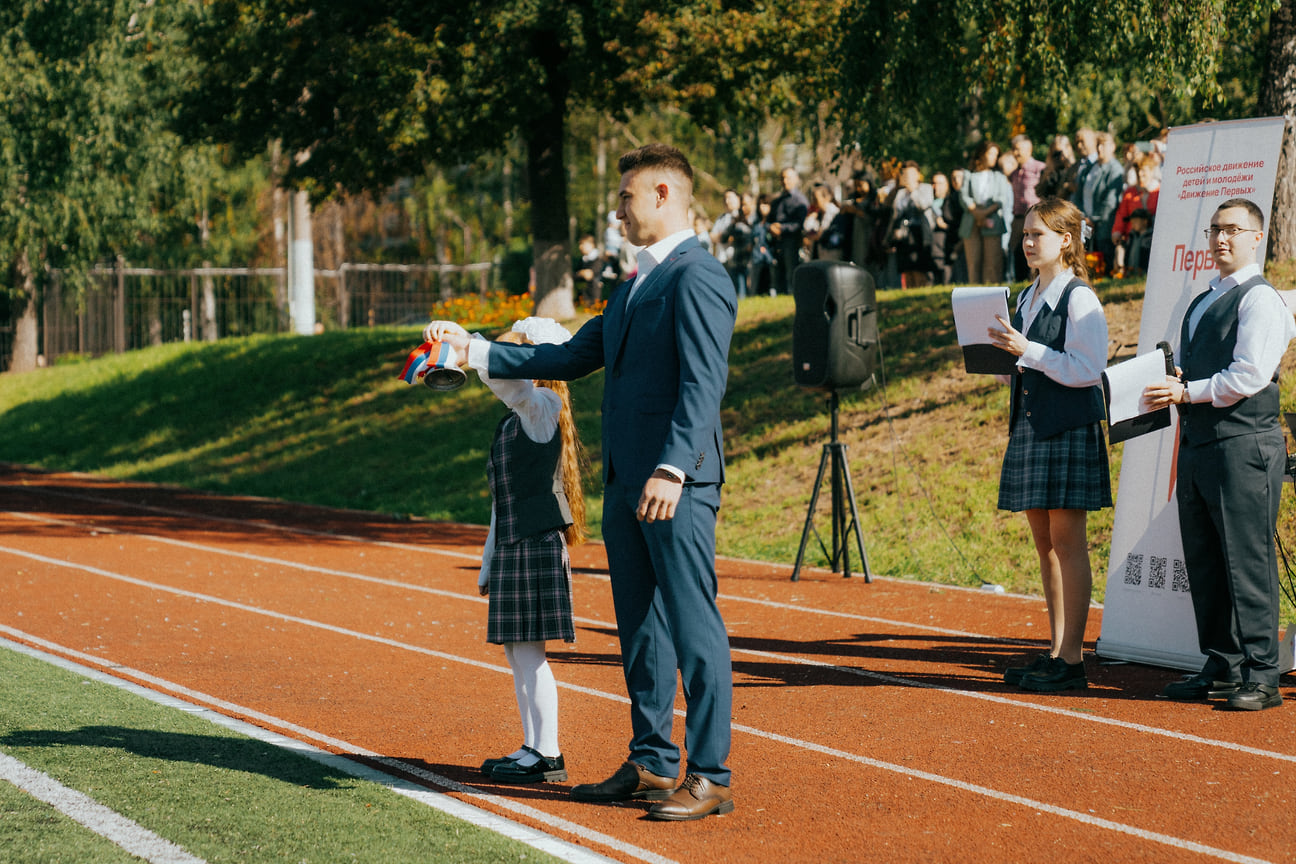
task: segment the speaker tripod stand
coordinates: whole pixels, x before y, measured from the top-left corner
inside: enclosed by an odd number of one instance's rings
[[[845,578],[851,578],[850,547],[849,538],[853,535],[858,551],[866,583],[871,581],[871,573],[859,524],[857,505],[847,458],[846,445],[838,440],[839,396],[834,390],[830,396],[831,427],[830,441],[823,445],[820,464],[810,500],[799,549],[791,580],[799,582],[799,574],[809,536],[813,531],[822,551],[829,559],[833,573],[842,572]],[[830,470],[831,491],[832,550],[830,555],[813,523],[813,519],[825,475]]]

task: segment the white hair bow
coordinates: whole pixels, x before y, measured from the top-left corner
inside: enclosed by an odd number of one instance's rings
[[[551,318],[543,317],[528,317],[514,323],[511,329],[526,336],[534,344],[560,344],[569,340],[572,336],[571,332]]]

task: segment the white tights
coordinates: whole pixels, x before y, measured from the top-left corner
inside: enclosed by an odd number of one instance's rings
[[[504,653],[513,672],[515,692],[524,734],[524,744],[547,757],[555,757],[561,754],[558,744],[557,692],[555,679],[546,658],[544,641],[504,643]],[[520,749],[511,755],[524,763],[537,761]]]

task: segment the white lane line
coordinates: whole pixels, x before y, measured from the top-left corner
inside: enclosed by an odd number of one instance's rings
[[[759,732],[735,724],[734,731],[755,731],[765,737],[878,769],[947,786],[1007,803],[1016,804],[1115,832],[1129,835],[1168,846],[1241,864],[1272,864],[1265,859],[1260,859],[1220,849],[1193,841],[1139,828],[1081,812],[1044,803],[1028,798],[932,773],[884,762],[822,745],[812,744],[772,733]]]
[[[999,695],[968,690],[790,655],[752,649],[730,648],[734,654],[830,670],[894,685],[930,689],[958,696],[1095,723],[1168,738],[1176,741],[1214,747],[1261,757],[1296,763],[1296,754],[1278,752],[1075,710],[1071,708],[1036,703]],[[202,551],[253,560],[263,563],[431,594],[482,605],[488,601],[476,594],[466,594],[339,570],[197,544],[162,536],[106,529],[105,533],[121,534]],[[449,655],[347,630],[336,630],[341,633],[384,642],[394,647],[423,652],[444,659],[473,664],[498,671],[510,670],[453,655]],[[796,611],[810,611],[817,614],[836,615],[902,627],[921,626],[824,610],[812,610],[766,601],[752,601]],[[616,630],[615,622],[575,615],[575,621],[586,626]],[[968,639],[1000,642],[1013,640],[999,640],[973,633],[939,628],[927,628]],[[79,523],[15,513],[7,515],[73,527],[86,527]],[[158,586],[175,593],[229,605],[234,602],[190,593],[180,589]],[[96,571],[71,562],[43,558],[59,565]],[[0,550],[30,556],[34,554],[0,546]],[[239,607],[262,614],[277,614],[255,607]],[[332,626],[302,619],[294,619],[310,626]],[[561,686],[585,693],[580,686],[559,682]],[[104,573],[115,578],[133,578]],[[137,583],[152,588],[155,583]]]
[[[1219,748],[1249,755],[1296,763],[1296,754],[1266,750],[1223,740],[1206,738],[1188,733],[1156,727],[1079,711],[1075,709],[1028,702],[994,694],[963,690],[943,685],[795,656],[749,649],[731,649],[734,654],[743,654],[795,664],[816,667],[896,685],[927,689],[1022,709],[1032,710],[1080,721],[1112,726],[1142,733],[1165,737],[1175,741]]]
[[[132,537],[143,540],[275,566],[323,575],[335,576],[348,579],[451,598],[474,600],[483,603],[489,602],[486,598],[389,579],[364,574],[307,564],[230,549],[154,534],[121,530],[108,527],[91,526],[72,521],[5,511],[4,515],[45,524],[89,530],[100,534]],[[480,556],[475,556],[473,560],[480,562]]]
[[[1027,798],[892,763],[888,763],[849,753],[852,760],[875,768],[944,784],[977,794],[993,793],[990,798],[1022,805],[1088,824],[1176,847],[1213,855],[1223,860],[1256,864],[1262,860],[1199,844],[1194,841],[1157,833]],[[480,661],[354,631],[328,624],[154,583],[80,564],[71,564],[31,553],[0,547],[0,551],[6,551],[46,563],[80,570],[135,585],[203,601],[389,646],[503,673],[510,670]],[[760,738],[815,752],[848,755],[827,746],[747,726],[733,725],[734,730]],[[560,682],[560,686],[595,697],[626,703],[627,698],[593,689]],[[9,628],[0,625],[0,632],[8,632]],[[676,708],[675,715],[682,716],[684,712]]]
[[[196,512],[117,500],[109,497],[42,488],[10,487],[17,491],[90,501],[179,517],[255,528],[282,533],[344,541],[405,551],[459,558],[480,563],[481,556],[430,546],[383,541],[355,535],[339,534],[278,525],[262,521],[212,516]],[[1022,640],[988,636],[919,623],[899,621],[741,596],[721,594],[720,599],[730,602],[740,602],[827,617],[832,617],[988,641],[998,644],[1037,645],[1039,640]],[[183,541],[81,523],[17,512],[6,512],[8,516],[32,521],[86,528],[103,532],[129,534],[183,545]],[[246,553],[226,552],[215,547],[200,547],[225,554],[251,556]],[[600,581],[609,581],[609,577],[587,574],[588,578]],[[290,565],[308,569],[306,565]]]
[[[46,564],[77,570],[144,588],[187,598],[325,631],[352,638],[492,671],[512,674],[510,668],[403,642],[374,634],[369,634],[326,623],[225,599],[217,596],[195,592],[145,580],[87,565],[56,559],[30,552],[0,546],[0,552],[5,552]],[[588,695],[629,704],[628,698],[580,686],[560,682],[560,686]],[[0,625],[0,631],[7,629]]]
[[[4,752],[0,752],[0,780],[5,780],[131,854],[153,864],[205,864],[204,859],[194,856],[181,847],[147,829],[130,819],[116,812],[83,793],[60,783],[50,776],[31,767]]]
[[[340,577],[407,590],[486,603],[480,597],[347,571],[307,564],[153,534],[90,525],[80,522],[17,512],[7,511],[2,515],[37,523],[76,528],[100,533],[136,537],[154,542],[309,572]],[[934,633],[996,644],[1037,645],[1039,641],[993,637],[972,632],[831,610],[726,594],[719,594],[719,600],[726,602],[739,602],[826,617],[834,617],[887,626]],[[480,557],[426,547],[400,545],[402,549],[450,555],[480,562]],[[358,538],[344,538],[361,544],[371,542]],[[590,576],[594,580],[608,582],[607,576]],[[398,544],[373,541],[382,546],[393,547]]]
[[[499,797],[284,720],[85,653],[0,625],[0,632],[47,649],[55,654],[0,637],[1,646],[203,719],[246,736],[291,751],[336,770],[387,787],[400,794],[452,816],[522,842],[572,864],[616,864],[615,860],[475,806],[307,743],[309,739],[353,755],[365,757],[418,777],[433,785],[459,793],[601,845],[650,864],[676,864],[672,860],[530,806]],[[225,715],[238,714],[289,732],[294,738]],[[126,675],[149,684],[148,688],[117,676]],[[181,695],[187,702],[166,693]]]
[[[265,521],[216,516],[202,513],[120,500],[109,497],[53,489],[10,486],[7,491],[24,492],[34,495],[42,494],[111,505],[166,515],[242,527],[253,527],[282,534],[293,534],[322,539],[341,540],[394,549],[463,558],[480,561],[480,555],[441,549],[435,547],[386,541],[352,535],[285,526]],[[429,523],[429,527],[437,525],[457,525],[458,523]],[[12,513],[8,515],[22,516],[27,514]],[[270,503],[272,499],[260,499]],[[477,528],[481,526],[461,526]]]

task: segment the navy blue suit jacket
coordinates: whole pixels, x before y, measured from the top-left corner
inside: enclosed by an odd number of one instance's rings
[[[573,380],[602,368],[606,369],[602,407],[602,455],[604,480],[642,486],[659,463],[684,470],[687,482],[721,484],[725,478],[720,409],[728,374],[727,356],[737,311],[734,285],[720,263],[693,238],[685,240],[650,273],[626,306],[631,282],[621,283],[612,293],[604,314],[591,320],[563,345],[521,346],[497,343],[491,347],[489,370],[492,377]]]

